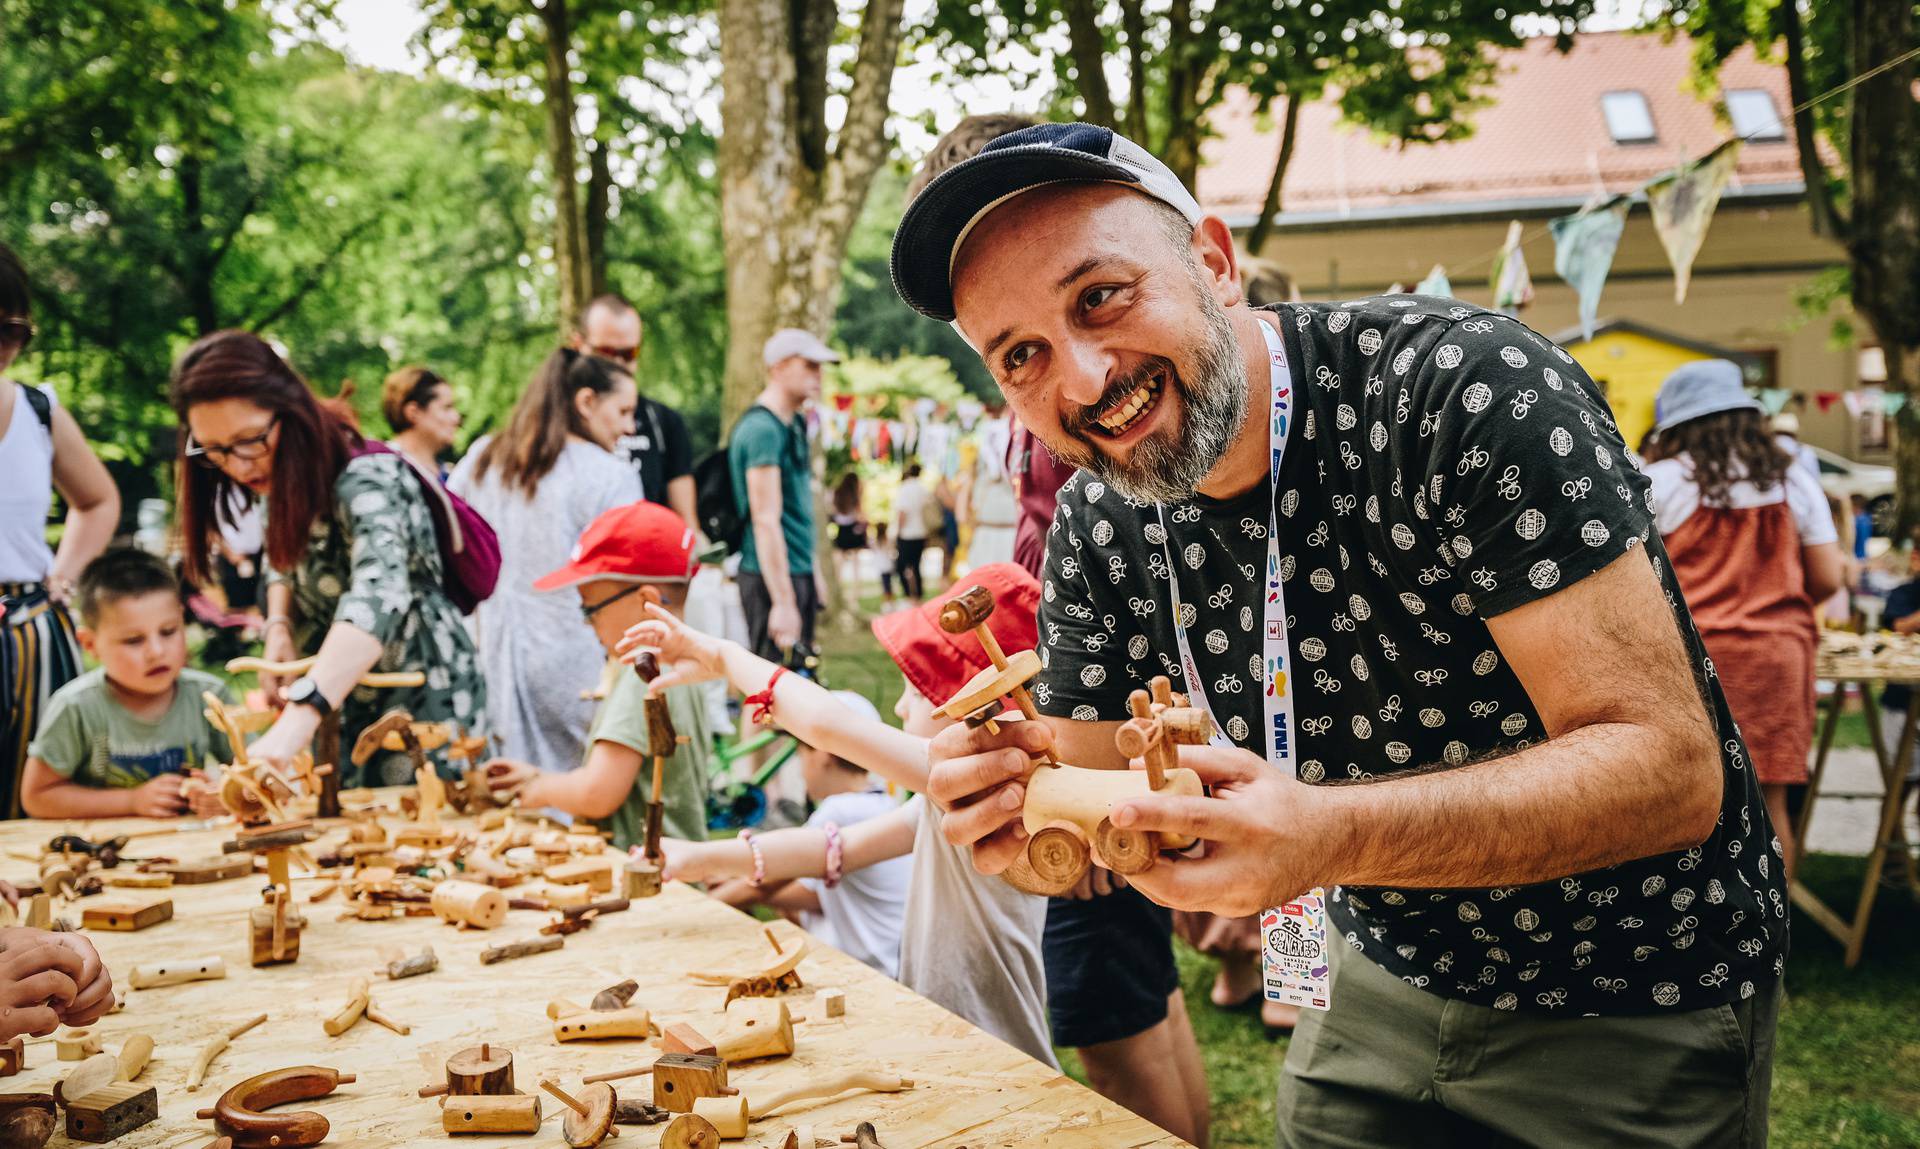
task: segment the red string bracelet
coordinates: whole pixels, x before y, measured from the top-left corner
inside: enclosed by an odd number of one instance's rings
[[[770,725],[773,720],[774,693],[775,687],[787,670],[783,665],[775,669],[766,686],[762,691],[747,697],[744,701],[747,719],[751,725]]]

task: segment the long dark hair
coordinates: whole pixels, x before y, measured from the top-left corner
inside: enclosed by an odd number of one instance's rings
[[[629,374],[604,359],[564,347],[546,358],[517,403],[506,428],[488,442],[476,461],[473,476],[476,481],[483,479],[491,468],[499,468],[501,484],[508,490],[520,489],[532,499],[541,480],[554,468],[571,435],[588,438],[586,427],[574,403],[574,396],[583,388],[602,396],[614,390]]]
[[[237,492],[250,504],[253,492],[239,487],[220,469],[198,465],[184,453],[189,441],[188,411],[198,404],[226,399],[244,399],[274,414],[277,431],[273,480],[267,498],[266,554],[275,569],[289,570],[304,557],[313,521],[332,510],[334,482],[361,438],[338,414],[325,408],[302,377],[263,339],[249,332],[228,329],[202,338],[191,346],[175,364],[170,383],[170,399],[180,423],[177,483],[185,576],[192,584],[211,578],[210,545]]]
[[[857,472],[848,470],[835,485],[832,496],[833,509],[835,514],[850,515],[857,514],[861,505],[861,481]]]
[[[1708,415],[1662,430],[1648,446],[1647,459],[1654,461],[1686,455],[1692,461],[1694,481],[1700,486],[1703,503],[1725,506],[1730,486],[1744,478],[1764,493],[1783,482],[1794,458],[1776,442],[1761,411],[1743,409]]]

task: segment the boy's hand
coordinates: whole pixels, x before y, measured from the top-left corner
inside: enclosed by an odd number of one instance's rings
[[[198,818],[211,818],[223,816],[227,811],[220,798],[219,787],[199,771],[193,771],[182,787],[182,793],[187,799],[192,813]]]
[[[712,843],[698,843],[664,837],[659,841],[662,856],[661,875],[663,881],[675,880],[692,883],[710,883],[717,878],[737,876],[723,872],[723,868],[711,864],[713,851],[706,848]]]
[[[113,1006],[115,999],[110,973],[89,939],[76,932],[66,931],[49,934],[53,940],[73,951],[81,959],[81,975],[77,980],[78,994],[60,1016],[64,1024],[75,1027],[88,1025],[100,1018]]]
[[[17,927],[0,929],[0,1041],[8,1041],[17,1036],[43,1036],[53,1032],[80,994],[79,984],[87,976],[80,953],[47,931]]]
[[[655,651],[662,671],[651,683],[650,691],[723,677],[725,667],[725,641],[692,628],[656,604],[648,603],[646,609],[650,617],[629,629],[616,647],[616,654],[630,665],[642,650]]]
[[[481,769],[488,789],[497,795],[516,793],[539,774],[538,768],[531,764],[503,758],[495,758],[487,761]]]
[[[182,793],[183,777],[177,774],[160,774],[133,790],[131,797],[133,816],[153,818],[170,818],[182,815],[188,809],[188,801]]]

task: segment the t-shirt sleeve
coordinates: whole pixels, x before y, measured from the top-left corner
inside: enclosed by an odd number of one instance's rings
[[[786,435],[776,419],[749,412],[735,428],[731,448],[743,469],[749,470],[759,467],[779,467],[782,463]]]
[[[1788,468],[1785,480],[1785,494],[1799,533],[1802,546],[1813,546],[1838,542],[1837,528],[1825,494],[1815,478],[1796,465]]]
[[[1412,386],[1419,421],[1409,419],[1400,432],[1407,477],[1420,480],[1401,500],[1415,531],[1426,535],[1434,551],[1394,548],[1397,559],[1430,575],[1428,554],[1437,553],[1483,619],[1545,597],[1596,572],[1647,538],[1654,525],[1648,481],[1620,437],[1609,409],[1587,373],[1568,355],[1512,319],[1488,314],[1462,321],[1429,344]]]
[[[692,445],[683,417],[673,408],[662,405],[657,408],[663,440],[662,458],[665,478],[668,483],[677,478],[691,475],[693,470]]]
[[[1658,529],[1662,535],[1670,534],[1688,518],[1698,506],[1698,489],[1687,477],[1685,466],[1679,459],[1668,459],[1648,464],[1644,469],[1650,483],[1655,518]]]
[[[58,776],[71,779],[91,755],[91,747],[81,710],[71,697],[56,693],[42,716],[39,729],[27,748],[29,756],[42,759]]]
[[[1112,593],[1107,589],[1108,553],[1126,559],[1116,548],[1100,548],[1094,541],[1091,526],[1084,533],[1070,510],[1071,487],[1064,488],[1047,541],[1038,624],[1042,672],[1033,684],[1033,698],[1041,713],[1086,721],[1127,719],[1127,699],[1132,683],[1118,670],[1137,631],[1131,614],[1111,606]]]
[[[651,747],[645,717],[647,686],[636,674],[622,667],[614,676],[606,697],[593,721],[588,742],[605,741],[628,748],[645,757]]]

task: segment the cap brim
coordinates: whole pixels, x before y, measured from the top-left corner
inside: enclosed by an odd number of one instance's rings
[[[1112,182],[1140,187],[1137,173],[1111,160],[1044,143],[984,152],[939,174],[923,189],[902,215],[891,250],[890,269],[895,289],[905,302],[922,314],[950,323],[955,317],[950,277],[955,244],[982,211],[1017,193],[1052,183],[1079,181]]]
[[[696,560],[687,576],[639,575],[593,571],[570,564],[546,575],[531,584],[534,591],[546,593],[562,590],[593,581],[606,581],[626,583],[689,583],[700,567]]]

